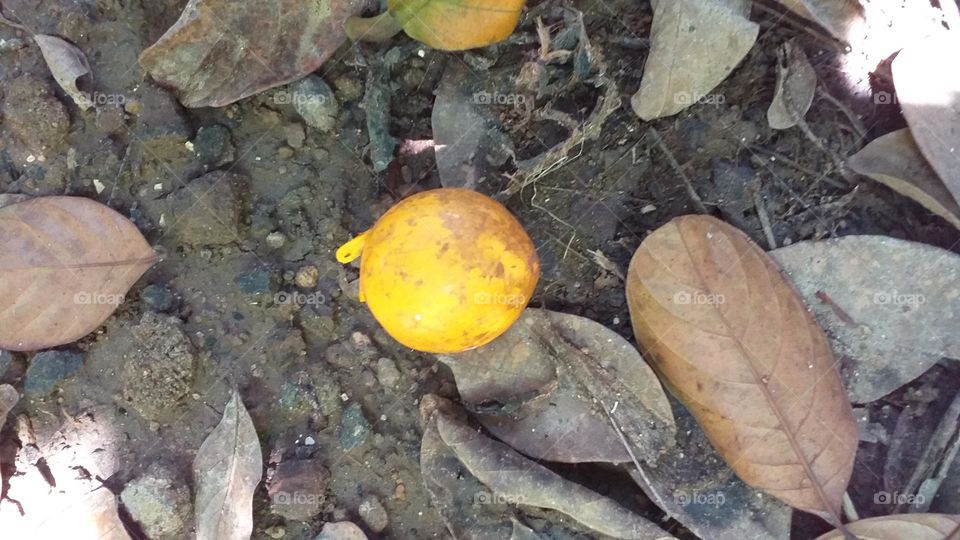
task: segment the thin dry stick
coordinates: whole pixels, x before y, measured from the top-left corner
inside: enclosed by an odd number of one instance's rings
[[[648,133],[653,139],[655,143],[661,151],[667,158],[672,167],[680,177],[684,183],[689,196],[695,206],[700,213],[707,214],[709,213],[698,193],[696,191],[690,179],[683,171],[673,154],[665,144],[657,130],[651,126],[648,129]]]
[[[777,242],[773,232],[769,216],[767,212],[758,190],[753,190],[753,201],[770,249],[777,249]]]
[[[829,93],[821,82],[817,87],[822,97],[832,104],[846,116],[854,130],[861,139],[866,137],[867,130],[863,124],[853,111],[846,105]]]

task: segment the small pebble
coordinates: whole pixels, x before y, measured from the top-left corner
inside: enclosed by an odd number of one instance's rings
[[[377,364],[377,379],[379,380],[380,384],[387,388],[394,388],[398,384],[401,374],[397,368],[395,363],[392,359],[383,357],[378,359]]]
[[[267,536],[274,539],[279,539],[284,537],[286,533],[285,528],[281,526],[274,526],[270,527],[264,531]]]
[[[361,518],[370,530],[378,534],[382,532],[389,525],[389,519],[386,510],[378,498],[371,496],[366,498],[361,502],[358,512]]]
[[[312,289],[317,286],[319,278],[319,269],[315,266],[309,265],[300,268],[295,277],[295,282],[297,286],[306,289]]]
[[[285,235],[281,232],[276,231],[269,234],[266,238],[266,242],[269,247],[273,249],[277,249],[281,248],[285,245],[286,241]]]
[[[289,147],[283,146],[278,149],[277,154],[280,159],[288,159],[294,156],[294,150]]]

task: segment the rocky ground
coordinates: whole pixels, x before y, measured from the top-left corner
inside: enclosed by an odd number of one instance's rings
[[[268,474],[255,499],[255,538],[315,538],[326,521],[353,521],[373,538],[432,538],[448,534],[422,485],[417,400],[427,392],[456,399],[451,374],[430,356],[404,349],[383,332],[357,298],[357,269],[338,265],[332,254],[339,245],[366,228],[403,192],[440,185],[434,162],[410,158],[376,173],[378,142],[369,140],[367,114],[382,115],[392,136],[402,141],[430,140],[433,97],[451,55],[422,50],[408,42],[343,50],[315,76],[220,109],[185,110],[171,93],[150,82],[137,64],[137,55],[176,19],[184,2],[7,0],[3,6],[32,30],[66,36],[87,52],[103,102],[83,113],[59,90],[27,34],[0,26],[0,193],[32,196],[67,194],[97,199],[130,217],[162,256],[102,329],[78,343],[32,356],[0,352],[0,381],[18,384],[25,395],[6,428],[0,459],[5,473],[0,514],[39,512],[45,503],[32,487],[82,478],[117,494],[128,529],[141,538],[186,538],[192,526],[190,467],[197,449],[218,420],[232,388],[239,388],[260,436]],[[723,103],[706,103],[654,124],[706,202],[764,246],[766,242],[755,200],[762,200],[778,243],[854,233],[879,233],[948,247],[957,237],[947,226],[918,206],[875,184],[847,185],[840,176],[817,178],[831,160],[799,133],[776,133],[763,118],[773,90],[774,45],[798,30],[763,20],[760,44],[719,90]],[[544,274],[531,305],[588,316],[632,339],[621,279],[629,258],[646,232],[692,208],[682,183],[635,114],[625,105],[611,114],[597,139],[573,150],[570,160],[504,201],[528,229],[540,253]],[[580,2],[589,34],[625,101],[638,88],[650,11],[631,2],[594,3]],[[807,122],[841,156],[859,149],[859,139],[833,104],[818,99]],[[523,124],[509,104],[499,117],[518,134],[517,159],[534,157],[566,136],[556,123]],[[365,109],[366,67],[355,59],[384,50],[397,59],[387,68],[390,99],[382,111]],[[488,69],[518,69],[536,47],[531,20],[520,28],[527,40],[497,55],[469,52],[461,58]],[[559,87],[553,105],[578,119],[590,114],[599,92]],[[851,93],[874,130],[898,122]],[[494,176],[477,188],[494,196],[508,186],[504,176]],[[321,97],[297,111],[288,97],[297,93]],[[825,48],[818,66],[831,74],[832,53]]]

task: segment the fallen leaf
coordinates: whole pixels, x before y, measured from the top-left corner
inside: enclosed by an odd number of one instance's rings
[[[897,55],[892,64],[893,77],[897,98],[918,147],[952,194],[955,201],[960,201],[960,129],[956,129],[960,122],[960,71],[956,70],[952,60],[954,53],[960,49],[960,38],[954,33],[931,37],[921,42],[909,45]]]
[[[795,126],[806,114],[812,104],[817,84],[817,76],[805,53],[794,38],[782,45],[777,52],[777,79],[773,101],[768,109],[767,114],[768,123],[771,128],[781,130]]]
[[[771,259],[742,232],[710,216],[686,216],[677,218],[653,232],[641,243],[630,264],[626,288],[629,308],[637,340],[664,381],[692,412],[718,451],[744,482],[798,508],[839,524],[840,504],[851,474],[858,438],[856,425],[827,340],[794,288],[784,279]]]
[[[674,538],[651,522],[623,508],[611,499],[598,494],[576,483],[564,479],[552,471],[523,456],[505,444],[492,440],[451,415],[438,410],[436,414],[437,430],[444,443],[450,447],[468,471],[490,489],[495,496],[516,504],[552,509],[564,513],[590,529],[615,538],[632,539],[649,539]]]
[[[435,147],[437,168],[443,187],[463,187],[475,189],[482,180],[497,178],[497,167],[504,164],[513,152],[513,142],[500,130],[498,106],[488,100],[497,93],[490,94],[484,83],[500,79],[485,71],[482,78],[474,74],[467,66],[460,62],[452,62],[447,65],[437,91],[431,118]]]
[[[16,351],[36,350],[73,342],[92,332],[114,312],[130,288],[156,260],[154,252],[134,225],[111,208],[86,198],[58,196],[35,198],[0,208],[0,306],[0,348]]]
[[[490,432],[519,451],[536,458],[560,462],[627,462],[632,460],[631,451],[639,459],[655,464],[666,448],[673,446],[676,429],[669,403],[656,376],[633,346],[613,331],[594,321],[574,315],[528,308],[507,332],[486,346],[452,356],[439,356],[454,372],[461,398]],[[625,439],[631,444],[629,449],[624,446]]]
[[[56,36],[38,34],[33,36],[40,49],[45,61],[56,81],[82,110],[88,110],[93,104],[90,98],[90,92],[92,84],[92,76],[90,66],[84,53],[74,45]]]
[[[854,403],[867,403],[880,398],[917,377],[943,358],[960,359],[960,335],[956,330],[956,321],[960,320],[960,282],[957,278],[960,256],[934,246],[881,236],[849,236],[830,240],[802,242],[772,251],[771,255],[791,279],[815,317],[830,337],[834,351],[843,359],[841,370],[849,397]]]
[[[700,101],[723,80],[745,56],[757,38],[759,26],[747,19],[750,3],[733,0],[676,0],[655,2],[651,34],[651,45],[639,91],[631,99],[632,108],[641,119],[648,120],[673,115]]]
[[[511,35],[517,24],[524,6],[524,0],[388,0],[388,8],[391,15],[410,37],[437,49],[454,51],[481,47],[502,41]]]
[[[700,538],[714,540],[767,540],[773,538],[789,538],[793,510],[775,498],[757,491],[743,483],[717,453],[696,421],[682,406],[676,406],[675,411],[677,426],[677,444],[666,451],[654,468],[640,462],[640,469],[631,469],[630,474],[648,497],[670,517],[682,524]]]
[[[920,151],[908,129],[904,128],[884,135],[872,141],[865,147],[846,161],[849,167],[859,174],[867,176],[901,194],[915,201],[960,229],[960,207]]]
[[[861,540],[949,540],[955,538],[960,530],[960,516],[953,515],[924,513],[886,516],[863,519],[847,524],[848,531]],[[841,540],[845,538],[843,532],[835,530],[818,537],[817,540]]]
[[[239,393],[235,390],[224,408],[222,420],[203,442],[193,462],[193,471],[196,493],[195,509],[196,521],[196,539],[201,540],[250,539],[253,527],[253,495],[262,475],[262,460],[260,443],[251,418],[240,399]]]
[[[366,0],[317,0],[309,2],[298,0],[190,0],[178,21],[154,44],[141,54],[140,63],[155,81],[177,90],[181,103],[188,107],[221,107],[270,88],[286,84],[317,70],[347,39],[342,25],[347,18],[361,12],[366,6]]]
[[[14,407],[19,400],[19,394],[14,387],[7,384],[0,385],[0,431],[3,428],[8,414]],[[0,467],[0,486],[3,482],[3,471]]]
[[[463,413],[450,401],[428,394],[421,401],[421,421],[424,427],[420,450],[420,463],[423,482],[433,504],[454,538],[488,538],[492,539],[520,537],[526,528],[508,513],[503,511],[507,501],[500,501],[474,476],[465,472],[456,455],[442,440],[437,429],[436,411],[441,408],[445,413],[457,415]]]
[[[863,18],[863,9],[857,0],[776,0],[782,5],[796,14],[826,29],[836,38],[845,42],[849,40],[850,29],[852,25]]]

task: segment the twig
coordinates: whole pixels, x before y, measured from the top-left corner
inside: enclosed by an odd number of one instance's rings
[[[760,221],[770,249],[777,249],[777,242],[773,232],[769,216],[767,212],[758,190],[753,190],[753,201]]]
[[[846,105],[829,93],[821,82],[817,88],[820,92],[821,96],[832,104],[847,117],[855,131],[861,139],[866,136],[867,130],[863,124],[853,111]]]
[[[960,417],[960,391],[955,396],[926,445],[924,451],[907,483],[904,487],[904,493],[915,494],[925,480],[935,475],[938,465],[943,461],[951,442],[957,433],[957,422]],[[903,511],[904,504],[897,504],[897,512]]]
[[[671,166],[680,177],[684,183],[689,196],[698,212],[705,214],[709,213],[702,200],[696,191],[690,179],[684,172],[674,156],[662,139],[658,131],[652,126],[648,128],[648,133],[653,139],[655,143],[661,151],[667,158]]]

